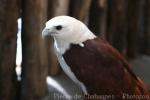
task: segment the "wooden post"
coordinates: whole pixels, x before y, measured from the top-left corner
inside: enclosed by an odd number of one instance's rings
[[[74,17],[84,22],[88,21],[87,20],[87,17],[88,15],[91,2],[91,0],[71,0],[70,2],[69,15]]]
[[[47,86],[46,82],[47,70],[48,65],[46,53],[47,53],[46,48],[44,43],[44,39],[42,39],[41,33],[47,18],[46,19],[47,13],[47,0],[25,0],[23,1],[22,2],[22,44],[22,57],[23,55],[22,62],[22,100],[41,100],[41,98],[47,95]]]
[[[48,38],[47,40],[46,38],[46,45],[47,43],[46,47],[48,52],[47,53],[48,58],[47,56],[48,60],[48,66],[49,64],[48,69],[48,75],[57,75],[61,72],[61,68],[57,60],[57,59],[54,49],[54,44],[53,46],[54,42],[52,38]]]
[[[108,1],[106,0],[92,0],[90,9],[89,20],[89,25],[88,25],[92,32],[96,34],[97,35],[101,35],[105,36],[106,34],[107,19],[107,5]]]
[[[126,19],[126,13],[127,1],[125,0],[111,0],[113,1],[109,1],[109,7],[108,22],[109,20],[108,25],[108,27],[107,38],[110,43],[121,52],[123,53],[123,52],[125,48],[126,36],[127,28],[126,24],[127,26]]]
[[[68,14],[69,2],[71,0],[48,0],[48,20],[53,17],[61,15],[67,15]]]
[[[134,58],[136,57],[138,52],[137,53],[138,49],[138,38],[140,26],[139,21],[139,7],[140,9],[139,5],[139,1],[141,0],[128,0],[128,17],[127,15],[128,21],[127,19],[128,23],[128,27],[127,40],[127,56],[130,58]]]
[[[145,19],[146,28],[145,26],[144,40],[143,38],[144,42],[142,50],[143,52],[142,53],[150,55],[150,0],[146,0],[146,5],[145,9],[146,7],[145,11],[146,15],[145,17],[146,21]]]
[[[0,0],[0,100],[16,100],[16,93],[18,89],[17,88],[17,79],[15,71],[16,64],[15,66],[16,58],[16,47],[17,31],[17,27],[18,9],[17,0]]]

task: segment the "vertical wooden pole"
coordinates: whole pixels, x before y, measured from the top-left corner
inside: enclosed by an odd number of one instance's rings
[[[48,63],[47,60],[47,56],[46,51],[47,53],[44,43],[44,39],[42,39],[41,33],[47,18],[46,19],[47,13],[47,0],[26,0],[22,1],[22,26],[22,54],[23,58],[22,59],[22,100],[41,100],[42,97],[46,96],[47,92],[47,87],[46,80]]]
[[[85,22],[87,19],[87,15],[88,17],[90,5],[92,0],[71,0],[70,2],[69,15],[74,17],[80,20]]]
[[[68,13],[69,8],[68,10],[69,7],[69,1],[71,0],[48,0],[48,19],[49,19],[56,16],[63,15],[67,15]]]
[[[101,35],[105,36],[106,32],[107,18],[107,5],[108,1],[106,0],[92,0],[90,9],[89,20],[89,25],[88,25],[89,27],[92,31],[94,33],[97,35]]]
[[[139,19],[139,7],[140,9],[139,5],[139,1],[141,0],[128,0],[128,17],[127,15],[128,21],[128,27],[127,42],[127,56],[130,58],[134,58],[136,57],[138,52],[137,53],[138,47],[138,38],[140,26]]]
[[[126,13],[127,1],[125,0],[110,0],[109,3],[110,4],[109,7],[110,12],[109,10],[108,21],[109,21],[108,23],[108,27],[107,38],[111,44],[121,52],[123,52],[125,48],[126,36],[127,28],[126,24],[127,26],[126,19]]]
[[[142,50],[144,54],[146,54],[150,55],[150,0],[146,0],[146,5],[145,9],[146,7],[145,12],[146,16],[145,17],[145,24],[146,24],[144,36],[144,42]]]
[[[17,0],[0,0],[0,100],[14,100],[16,99],[17,85],[17,78],[15,73],[15,69],[16,65],[15,66],[16,58],[16,48],[17,30],[17,25],[18,11]]]

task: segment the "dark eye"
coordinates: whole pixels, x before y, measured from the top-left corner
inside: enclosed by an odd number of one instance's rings
[[[60,25],[56,26],[57,31],[58,30],[61,30],[63,28],[61,27],[63,26]]]

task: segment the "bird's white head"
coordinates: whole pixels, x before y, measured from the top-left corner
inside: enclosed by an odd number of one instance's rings
[[[92,39],[96,37],[87,27],[87,26],[80,21],[72,17],[68,16],[57,16],[46,22],[46,25],[42,33],[42,35],[43,37],[50,36],[54,37],[55,40],[58,46],[58,47],[62,48],[63,46],[65,47],[66,45],[73,44],[80,44],[85,41],[91,39]]]

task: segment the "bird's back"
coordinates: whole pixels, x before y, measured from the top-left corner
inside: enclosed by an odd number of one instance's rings
[[[120,100],[126,97],[126,98],[133,95],[140,95],[144,96],[148,94],[148,92],[143,83],[135,76],[127,62],[120,54],[117,50],[112,47],[104,40],[99,38],[96,38],[92,40],[88,40],[84,42],[84,47],[82,47],[78,45],[72,45],[70,48],[63,56],[66,62],[71,68],[71,69],[79,80],[84,83],[90,95],[95,94],[101,97],[101,96],[105,96],[112,97],[109,99],[116,98],[113,100]],[[145,99],[142,100],[149,100],[150,98],[148,99],[143,98]],[[92,99],[95,100],[97,99]]]

